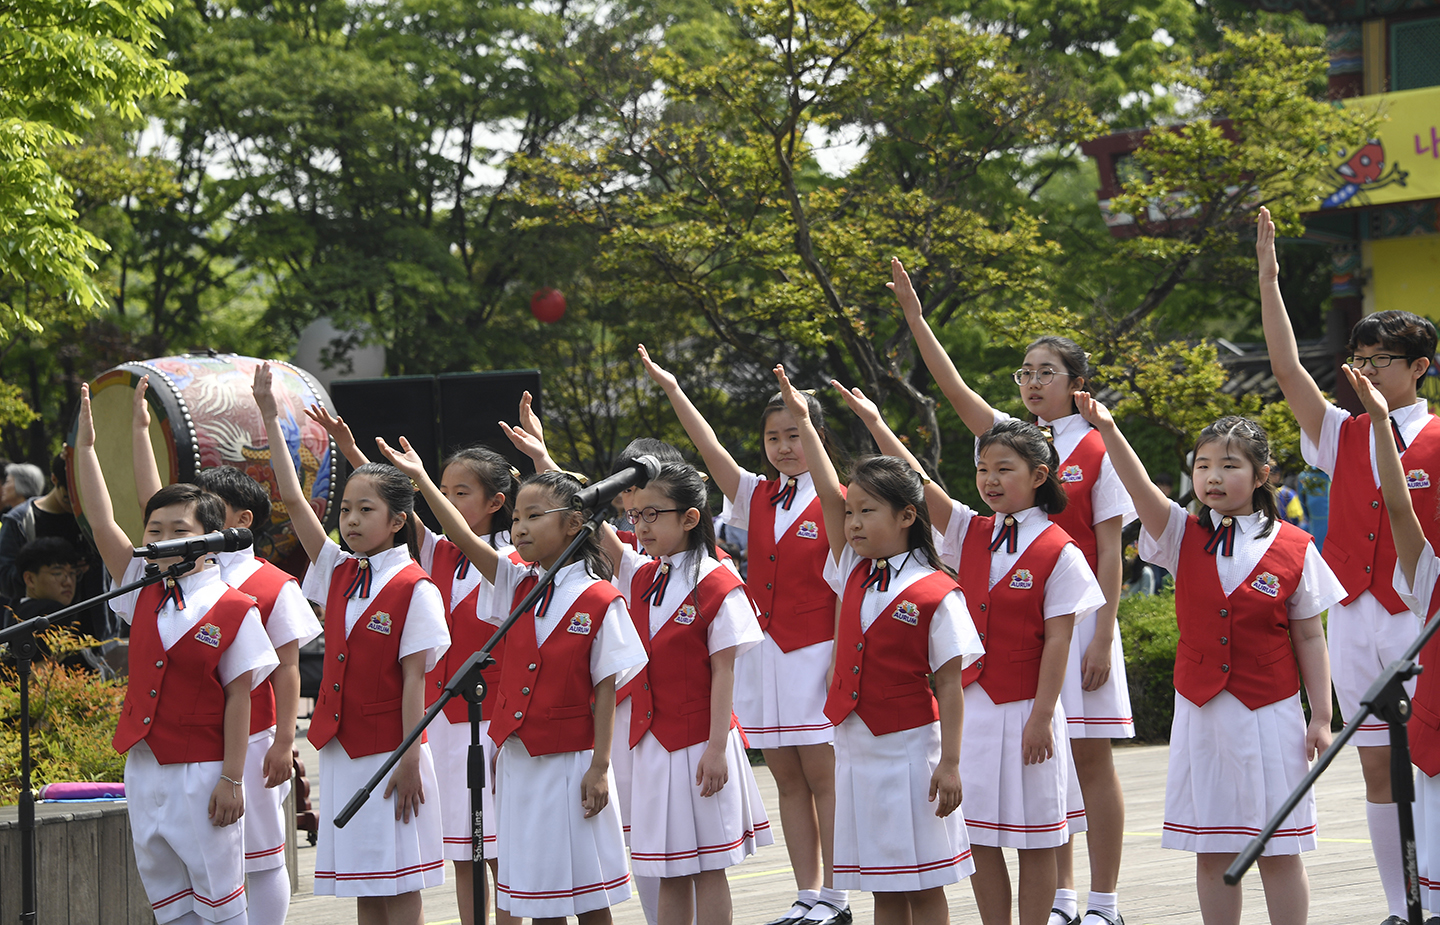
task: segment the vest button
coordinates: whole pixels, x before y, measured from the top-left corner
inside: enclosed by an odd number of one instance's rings
[[[852,691],[852,700],[858,700],[858,691]]]
[[[435,686],[439,689],[443,689],[444,683],[442,680],[437,680]]]
[[[528,666],[528,670],[535,671],[537,667],[537,664],[532,662]]]
[[[772,553],[769,557],[770,561],[776,561],[776,555]]]
[[[652,711],[647,711],[646,713],[646,717],[647,719],[652,718]]]
[[[1219,616],[1224,617],[1228,617],[1228,609],[1221,609],[1219,612]]]
[[[1378,509],[1380,505],[1378,501],[1372,501],[1371,505],[1373,510],[1374,509]]]
[[[521,687],[521,695],[529,695],[531,691],[530,687]]]
[[[340,715],[337,711],[337,713],[333,714],[334,718],[335,721],[339,721],[340,717]]]
[[[340,684],[338,683],[334,683],[333,685],[333,689],[338,692],[340,689]]]
[[[344,662],[346,659],[346,655],[343,653],[339,653],[337,656],[337,660],[340,662]]]
[[[981,632],[978,635],[981,642],[985,641],[985,633]]]
[[[856,645],[856,650],[859,651],[863,650],[863,642],[857,642]]]
[[[523,714],[523,711],[516,711],[514,714],[514,719],[518,720],[522,718]]]
[[[1227,664],[1222,664],[1221,669],[1222,673],[1228,673],[1231,667]]]
[[[983,612],[987,610],[987,604],[983,603],[979,604],[979,609]]]
[[[650,689],[648,683],[642,683],[642,689],[647,691]]]
[[[771,583],[767,582],[766,586],[767,590],[773,588],[773,583]]]
[[[1368,574],[1371,573],[1372,569],[1368,564],[1365,568],[1365,572]]]
[[[1368,534],[1368,538],[1370,541],[1374,541],[1376,537],[1374,533],[1373,532]]]
[[[157,691],[152,689],[149,693],[149,696],[153,698],[157,697]]]
[[[149,717],[145,717],[142,722],[142,724],[147,725],[151,724],[151,718]]]
[[[157,660],[155,664],[155,668],[163,668],[164,664],[163,660]]]
[[[1228,637],[1222,636],[1219,640],[1220,644],[1224,645],[1228,645]]]
[[[852,666],[852,674],[858,675],[860,671],[859,666]]]

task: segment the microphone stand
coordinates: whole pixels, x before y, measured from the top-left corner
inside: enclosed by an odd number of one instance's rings
[[[47,615],[40,615],[0,631],[0,643],[8,643],[16,659],[18,676],[21,742],[21,775],[18,812],[21,840],[21,878],[22,896],[20,925],[35,925],[38,912],[37,895],[34,797],[31,778],[29,686],[32,662],[37,654],[36,634],[94,605],[166,579],[177,579],[194,568],[197,560],[208,553],[196,553],[162,571],[148,573],[139,580]]]
[[[1405,681],[1420,674],[1424,667],[1415,662],[1419,653],[1440,627],[1440,619],[1431,619],[1402,655],[1383,670],[1361,700],[1361,709],[1346,725],[1262,830],[1237,857],[1224,874],[1224,881],[1231,886],[1237,884],[1285,819],[1328,767],[1364,721],[1372,715],[1378,716],[1388,724],[1391,753],[1390,775],[1393,800],[1397,807],[1407,903],[1407,922],[1411,925],[1423,925],[1412,806],[1415,792],[1406,724],[1411,715],[1411,701],[1403,685]]]
[[[467,779],[471,797],[472,829],[472,876],[474,923],[482,925],[487,921],[486,896],[486,867],[483,857],[483,838],[484,828],[482,795],[485,785],[486,763],[479,733],[481,705],[488,691],[481,672],[495,663],[490,653],[520,617],[532,608],[547,588],[551,586],[558,571],[573,562],[580,548],[599,528],[606,516],[610,500],[606,499],[590,514],[579,533],[532,589],[522,599],[486,643],[463,663],[446,684],[440,696],[365,785],[360,788],[335,818],[336,828],[342,828],[351,820],[406,752],[453,697],[461,695],[468,703],[471,734],[471,743],[467,756]]]

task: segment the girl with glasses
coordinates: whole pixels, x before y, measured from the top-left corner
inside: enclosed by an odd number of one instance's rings
[[[1117,892],[1124,828],[1124,802],[1120,782],[1114,767],[1111,740],[1135,735],[1124,660],[1116,619],[1123,574],[1122,527],[1136,516],[1130,498],[1117,477],[1100,436],[1077,414],[1072,394],[1085,388],[1089,372],[1086,354],[1070,339],[1046,335],[1028,345],[1021,368],[1012,373],[1025,406],[1050,433],[1060,461],[1058,475],[1069,503],[1052,518],[1079,546],[1105,594],[1105,602],[1092,619],[1078,623],[1072,636],[1062,697],[1074,763],[1070,832],[1086,831],[1090,861],[1090,886],[1085,917],[1080,917],[1073,865],[1073,847],[1068,843],[1057,852],[1059,878],[1050,925],[1120,925]],[[919,299],[900,260],[892,259],[892,282],[887,284],[895,293],[925,364],[964,423],[977,437],[1010,417],[994,408],[965,382],[926,321]]]

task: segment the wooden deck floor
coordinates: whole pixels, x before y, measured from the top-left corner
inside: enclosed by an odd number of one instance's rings
[[[1193,855],[1159,848],[1168,747],[1159,746],[1117,747],[1116,763],[1127,801],[1125,852],[1119,891],[1121,910],[1129,925],[1163,925],[1200,922],[1195,900]],[[1386,916],[1383,896],[1373,865],[1366,828],[1363,781],[1356,753],[1351,748],[1323,777],[1318,788],[1320,847],[1305,858],[1312,888],[1310,921],[1379,924]],[[778,821],[774,827],[777,843],[729,871],[737,925],[759,925],[784,911],[793,895],[794,887]],[[356,921],[354,901],[312,895],[315,849],[302,844],[299,854],[300,886],[289,911],[288,925],[326,925]],[[454,925],[459,919],[448,868],[446,885],[424,893],[425,921],[430,925]],[[1259,876],[1253,869],[1242,885],[1245,909],[1242,921],[1246,924],[1268,922]],[[952,922],[979,922],[968,882],[948,888]],[[645,925],[638,900],[633,899],[614,908],[615,925]],[[871,923],[873,904],[868,894],[851,894],[856,923]],[[765,768],[756,768],[758,782],[772,815],[776,808],[774,782]],[[1088,869],[1082,840],[1077,846],[1076,868],[1079,873],[1082,904]],[[317,768],[313,748],[305,755],[308,769]],[[1015,873],[1014,852],[1010,853],[1012,880]],[[310,748],[302,738],[301,750]]]

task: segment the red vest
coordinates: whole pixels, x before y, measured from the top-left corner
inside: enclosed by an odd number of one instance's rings
[[[825,706],[826,717],[837,727],[854,711],[875,736],[928,725],[939,718],[938,706],[929,683],[929,632],[935,610],[945,596],[959,587],[955,580],[939,570],[913,582],[891,599],[867,631],[861,629],[861,607],[870,560],[863,558],[849,576],[842,599],[834,673]]]
[[[1082,552],[1092,570],[1098,574],[1098,549],[1093,520],[1094,510],[1092,493],[1098,480],[1105,455],[1104,440],[1096,429],[1091,428],[1061,464],[1058,476],[1065,490],[1068,501],[1066,508],[1049,519],[1063,529]]]
[[[263,625],[267,625],[272,611],[285,584],[295,580],[293,576],[264,560],[257,558],[259,568],[236,589],[252,600],[259,611]],[[268,676],[262,684],[252,690],[251,718],[250,731],[252,735],[277,725],[276,706],[271,680]]]
[[[308,737],[317,750],[336,737],[351,759],[393,750],[400,744],[404,731],[402,712],[403,676],[400,665],[400,644],[415,586],[429,579],[423,569],[411,560],[372,597],[348,638],[345,631],[346,590],[358,572],[359,559],[347,558],[338,565],[332,575],[325,611],[326,652],[319,699],[314,709]],[[352,684],[347,679],[350,670],[357,672]]]
[[[426,708],[432,706],[439,698],[451,676],[494,635],[498,627],[480,618],[476,607],[483,582],[451,608],[451,595],[459,562],[464,553],[450,541],[440,537],[436,543],[430,579],[436,584],[445,605],[451,641],[450,647],[426,677]],[[491,652],[496,664],[482,672],[487,688],[487,698],[482,704],[482,721],[488,719],[493,711],[493,698],[500,675],[499,665],[504,646],[503,639]],[[468,702],[458,696],[451,699],[444,708],[445,717],[453,724],[468,723]],[[518,552],[509,554],[512,561],[519,561]]]
[[[1427,669],[1419,675],[1412,700],[1413,720],[1407,725],[1412,762],[1426,774],[1433,777],[1440,773],[1440,634],[1436,634],[1419,653],[1418,662]],[[1433,590],[1427,620],[1432,619],[1440,608],[1440,595]]]
[[[1392,586],[1396,555],[1388,516],[1380,488],[1375,486],[1371,468],[1370,430],[1368,414],[1350,418],[1341,425],[1334,476],[1330,496],[1330,524],[1322,552],[1327,563],[1345,587],[1347,605],[1368,589],[1386,610],[1394,615],[1407,609]],[[1440,522],[1436,518],[1437,489],[1440,485],[1440,423],[1432,416],[1400,457],[1410,489],[1410,498],[1425,534],[1435,548],[1440,549]],[[1376,439],[1389,439],[1388,428],[1377,432]]]
[[[779,481],[761,481],[751,498],[747,540],[748,558],[747,589],[756,605],[760,626],[784,652],[834,639],[836,594],[822,578],[829,549],[819,498],[813,499],[777,544],[774,540],[775,508],[769,501],[782,485]],[[784,572],[780,570],[783,558]]]
[[[128,687],[112,744],[122,754],[144,738],[160,764],[169,764],[224,760],[224,728],[225,694],[217,669],[222,655],[235,640],[242,622],[253,605],[249,598],[228,586],[214,605],[167,651],[161,643],[155,611],[165,596],[160,582],[144,588],[137,598],[131,626]]]
[[[1291,642],[1286,601],[1296,590],[1302,578],[1305,551],[1311,540],[1307,533],[1282,521],[1275,522],[1278,533],[1258,564],[1228,597],[1224,594],[1212,555],[1203,549],[1211,535],[1194,516],[1189,516],[1178,560],[1175,602],[1180,635],[1174,674],[1175,690],[1200,707],[1222,690],[1228,690],[1250,710],[1285,699],[1299,691],[1299,676]]]
[[[609,605],[621,594],[610,583],[596,580],[582,592],[542,646],[538,645],[532,608],[514,624],[507,635],[506,659],[501,671],[499,694],[488,731],[497,746],[516,733],[532,757],[594,748],[590,652]],[[531,575],[518,584],[512,606],[519,603],[539,579]]]
[[[959,573],[970,614],[987,653],[962,672],[962,684],[967,686],[976,680],[996,704],[1035,698],[1044,644],[1044,589],[1066,545],[1073,545],[1071,538],[1052,522],[1020,553],[1010,577],[999,580],[992,590],[989,585],[991,535],[995,517],[973,517],[962,546]],[[1001,615],[993,625],[989,620],[991,612]],[[986,670],[990,663],[997,663],[995,672]]]
[[[626,688],[633,699],[628,745],[633,749],[649,729],[668,752],[675,752],[709,739],[711,677],[708,629],[718,613],[725,597],[733,590],[743,586],[741,580],[725,566],[715,568],[703,577],[678,611],[651,639],[649,623],[651,602],[640,599],[653,580],[661,563],[657,559],[639,568],[632,579],[630,615],[650,659]],[[656,699],[652,685],[664,694]]]

